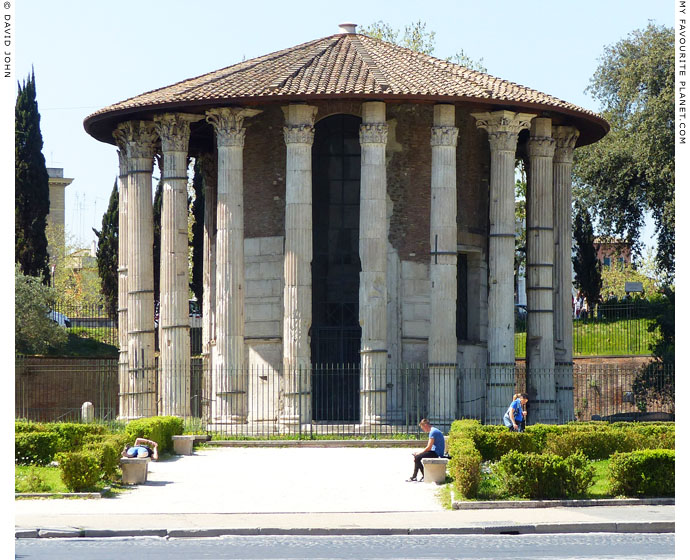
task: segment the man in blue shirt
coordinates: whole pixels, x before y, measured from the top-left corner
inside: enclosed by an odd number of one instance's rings
[[[436,458],[443,457],[445,450],[445,442],[443,434],[439,429],[432,426],[428,419],[424,418],[419,423],[420,428],[425,432],[429,433],[429,437],[427,445],[424,450],[418,453],[413,453],[414,463],[414,470],[413,475],[406,481],[417,482],[417,474],[420,470],[423,476],[419,481],[424,481],[424,469],[422,463],[422,459],[427,458]]]
[[[528,401],[528,397],[526,393],[520,393],[515,395],[508,409],[504,415],[503,422],[504,420],[504,425],[508,427],[510,431],[517,431],[522,432],[524,429],[523,419],[526,414],[525,408]]]

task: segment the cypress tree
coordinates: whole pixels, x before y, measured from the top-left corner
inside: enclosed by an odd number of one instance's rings
[[[162,201],[162,179],[160,179],[157,185],[153,202],[153,269],[154,291],[154,302],[160,303],[160,271],[161,249],[161,223]]]
[[[116,180],[112,191],[107,209],[102,219],[102,227],[100,231],[92,229],[98,238],[97,260],[98,270],[101,281],[101,292],[105,299],[108,316],[113,317],[117,316],[118,300],[118,260],[119,212],[119,194]]]
[[[30,76],[23,84],[18,84],[18,93],[15,109],[15,262],[19,264],[24,274],[41,278],[45,285],[50,281],[48,247],[46,235],[47,216],[50,208],[49,193],[49,180],[44,157],[42,153],[43,142],[40,127],[40,116],[36,99],[35,77],[33,70]]]
[[[594,238],[593,227],[590,215],[583,203],[577,202],[576,208],[573,233],[576,245],[576,253],[572,260],[575,277],[575,284],[581,291],[588,304],[590,309],[598,302],[602,286],[601,265],[597,258],[597,254],[594,244]]]
[[[198,302],[203,302],[203,241],[204,219],[204,208],[205,204],[204,191],[200,162],[197,157],[194,167],[193,188],[195,193],[195,197],[192,206],[193,221],[192,230],[192,238],[190,242],[192,250],[192,280],[190,286]]]

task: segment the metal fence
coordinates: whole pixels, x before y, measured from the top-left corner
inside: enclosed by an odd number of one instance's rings
[[[69,332],[81,337],[91,338],[110,345],[118,346],[118,323],[117,316],[111,316],[104,305],[99,304],[87,305],[75,305],[60,303],[56,303],[52,311],[63,315],[66,322],[66,327]]]
[[[658,337],[657,330],[649,328],[652,322],[653,312],[653,303],[636,301],[631,303],[606,303],[596,306],[594,310],[573,318],[573,355],[579,357],[596,355],[600,356],[613,355],[619,356],[638,355],[652,355],[651,347]],[[527,322],[526,315],[515,316],[515,347],[516,357],[525,358]]]
[[[34,420],[78,420],[82,403],[88,401],[94,404],[96,417],[105,421],[173,413],[184,417],[202,431],[228,437],[263,437],[292,435],[296,437],[418,434],[418,421],[427,416],[439,423],[439,415],[448,418],[446,429],[454,418],[476,418],[485,423],[499,423],[513,393],[553,385],[559,409],[558,421],[672,419],[674,412],[675,373],[673,368],[653,365],[643,367],[573,366],[572,385],[558,381],[563,369],[528,373],[524,367],[502,368],[499,372],[482,369],[441,368],[420,364],[387,369],[379,380],[363,374],[359,367],[331,365],[286,372],[267,366],[256,366],[240,370],[207,370],[201,360],[193,359],[190,367],[174,368],[156,365],[128,374],[140,382],[138,391],[128,391],[118,384],[118,365],[116,360],[49,360],[37,358],[17,358],[16,363],[16,417]],[[499,411],[490,409],[490,393],[500,386],[506,402],[498,404]],[[539,400],[538,395],[532,395],[529,411],[534,413]]]

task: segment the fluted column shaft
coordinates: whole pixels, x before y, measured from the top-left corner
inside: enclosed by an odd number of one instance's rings
[[[154,334],[153,253],[152,176],[153,158],[158,140],[153,123],[145,121],[128,121],[118,127],[126,147],[129,162],[127,196],[127,273],[128,296],[127,300],[128,332],[128,389],[131,406],[129,412],[132,418],[157,415],[156,393],[156,372],[154,358],[155,343]]]
[[[429,416],[434,425],[449,427],[455,416],[457,399],[456,382],[457,343],[456,328],[457,284],[457,220],[456,157],[458,130],[455,126],[455,106],[446,104],[439,104],[434,107],[434,121],[431,133],[432,171],[431,177],[430,260],[431,294],[431,321],[428,353],[430,382],[429,397]]]
[[[572,284],[572,172],[573,154],[579,131],[572,126],[556,126],[553,133],[556,143],[553,163],[554,183],[554,339],[558,423],[574,419],[573,390],[573,370],[572,365],[573,349]]]
[[[487,130],[491,153],[490,189],[489,196],[489,258],[487,360],[488,364],[487,422],[500,423],[514,390],[514,278],[515,224],[515,154],[519,132],[529,127],[529,123],[535,115],[508,111],[474,114],[478,127]]]
[[[256,115],[259,110],[223,108],[207,111],[207,119],[215,128],[218,150],[216,261],[216,353],[214,357],[215,384],[214,389],[216,408],[212,412],[214,422],[244,423],[247,419],[247,393],[248,375],[245,365],[244,350],[244,230],[243,207],[243,149],[246,130],[243,126],[244,118]]]
[[[361,419],[363,424],[378,424],[385,421],[387,405],[387,286],[386,282],[387,262],[386,173],[386,160],[385,156],[388,128],[386,121],[386,107],[384,102],[364,102],[362,106],[363,123],[360,127],[361,162],[360,194],[359,247],[361,266],[359,289],[359,322],[361,326]]]
[[[311,422],[311,357],[309,332],[312,322],[312,286],[311,265],[313,253],[312,238],[312,148],[314,136],[314,120],[317,108],[309,105],[293,104],[283,107],[285,116],[284,138],[286,143],[286,198],[285,221],[283,348],[283,403],[279,421],[285,431],[292,426]]]
[[[128,362],[128,328],[127,301],[128,297],[127,278],[127,246],[128,242],[127,223],[128,162],[125,143],[120,138],[120,134],[115,134],[116,141],[118,146],[119,168],[118,187],[118,302],[117,306],[118,318],[118,341],[119,349],[118,372],[119,400],[119,413],[118,418],[125,419],[131,417],[132,402],[129,387]]]
[[[528,371],[528,391],[530,399],[530,422],[556,422],[554,365],[553,281],[554,261],[553,207],[553,159],[555,142],[551,135],[551,118],[536,118],[532,122],[528,146],[529,160],[526,206],[527,222],[526,286],[527,296],[527,333],[526,356]]]
[[[187,157],[191,123],[202,118],[198,115],[170,114],[155,117],[156,130],[161,140],[163,157],[162,176],[163,186],[161,220],[160,297],[159,330],[160,334],[159,377],[161,401],[161,414],[188,417],[191,413],[190,404],[190,348],[188,295],[189,291],[188,270],[188,248]]]
[[[215,351],[216,280],[216,259],[215,255],[217,188],[217,153],[199,156],[204,192],[203,266],[202,330],[202,344],[203,366],[202,389],[203,394],[212,394],[213,379],[212,375]],[[205,404],[202,416],[208,419],[211,412]]]

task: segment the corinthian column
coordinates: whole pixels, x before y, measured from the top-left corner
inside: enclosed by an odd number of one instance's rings
[[[162,177],[163,185],[161,223],[160,294],[160,313],[159,317],[160,333],[159,377],[161,401],[161,413],[165,415],[190,416],[190,352],[188,294],[189,290],[188,272],[187,181],[187,158],[190,130],[190,123],[201,119],[200,115],[190,115],[170,113],[154,117],[157,132],[161,140],[163,156]]]
[[[127,296],[128,362],[128,382],[122,396],[130,401],[129,413],[131,418],[157,415],[154,351],[153,237],[152,192],[152,179],[153,159],[158,140],[153,123],[146,121],[129,121],[118,125],[120,137],[125,145],[129,162],[127,196]]]
[[[286,143],[286,198],[285,221],[283,348],[283,362],[284,372],[283,403],[279,421],[284,431],[311,421],[311,362],[309,330],[312,323],[312,288],[311,265],[313,252],[312,239],[312,159],[311,154],[314,135],[314,120],[317,108],[309,105],[293,104],[283,107],[285,116],[284,138]]]
[[[457,277],[457,201],[456,178],[456,154],[458,130],[455,126],[455,106],[447,104],[439,104],[434,107],[434,125],[431,130],[432,169],[431,182],[431,207],[430,234],[431,319],[429,343],[429,416],[434,425],[449,427],[455,416],[457,399],[456,382],[457,342],[456,331]]]
[[[554,362],[553,283],[554,257],[553,214],[553,159],[555,142],[551,135],[551,118],[536,118],[532,122],[528,146],[529,160],[526,206],[527,222],[526,286],[527,296],[527,342],[526,347],[527,377],[527,387],[530,399],[530,422],[552,423],[556,421]]]
[[[131,394],[129,389],[128,362],[128,353],[127,300],[128,296],[127,281],[127,246],[128,242],[127,227],[127,207],[128,163],[125,140],[121,129],[117,129],[112,133],[118,146],[119,167],[118,186],[118,328],[119,359],[118,364],[119,406],[119,419],[127,420],[131,417],[132,403]]]
[[[363,424],[379,424],[385,422],[387,399],[387,295],[386,279],[387,257],[386,180],[386,161],[385,156],[388,128],[386,124],[386,108],[384,102],[364,102],[362,106],[363,123],[360,127],[361,161],[359,239],[359,251],[361,266],[359,292],[359,322],[361,326],[361,419]]]
[[[221,108],[207,111],[207,121],[213,125],[216,133],[218,157],[216,260],[216,352],[213,365],[214,377],[213,389],[215,408],[212,412],[213,422],[242,423],[247,422],[247,389],[248,375],[244,358],[244,233],[243,206],[243,149],[246,130],[243,126],[244,118],[256,115],[261,111],[247,109]]]
[[[490,189],[489,196],[489,223],[488,335],[487,348],[488,361],[487,422],[499,424],[514,392],[514,277],[515,227],[515,154],[519,132],[529,127],[530,122],[535,115],[501,110],[489,113],[474,113],[478,128],[487,129],[491,153]]]
[[[555,358],[557,414],[559,424],[574,419],[573,388],[573,365],[572,361],[573,349],[572,284],[572,262],[571,258],[572,238],[572,170],[573,154],[579,131],[571,126],[555,126],[553,135],[556,142],[553,164],[554,182],[554,343]]]

